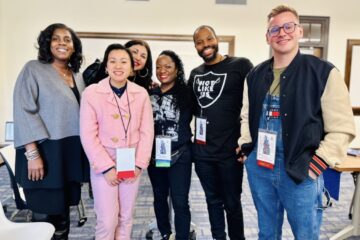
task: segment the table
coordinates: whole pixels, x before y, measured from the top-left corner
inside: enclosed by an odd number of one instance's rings
[[[352,221],[351,225],[348,226],[330,238],[330,240],[340,240],[345,239],[352,236],[360,236],[360,181],[357,177],[354,194],[353,210]],[[341,164],[337,165],[334,169],[341,172],[360,172],[360,156],[356,157],[352,156],[347,156],[347,157]]]

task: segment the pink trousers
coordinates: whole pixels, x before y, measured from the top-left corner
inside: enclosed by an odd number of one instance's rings
[[[94,199],[94,208],[97,220],[96,219],[95,238],[97,240],[131,240],[131,235],[134,209],[139,186],[141,174],[133,183],[127,183],[121,182],[118,186],[114,187],[107,184],[103,174],[96,174],[91,171],[91,181]]]

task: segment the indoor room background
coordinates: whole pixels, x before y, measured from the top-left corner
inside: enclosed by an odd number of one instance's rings
[[[290,0],[286,1],[270,0],[242,0],[243,4],[239,5],[227,4],[217,4],[218,0],[151,0],[145,1],[135,0],[64,0],[60,1],[48,0],[33,0],[29,1],[17,0],[0,0],[0,109],[0,142],[4,141],[5,121],[12,121],[12,94],[15,81],[21,69],[26,62],[37,57],[36,40],[39,32],[51,23],[59,22],[64,23],[78,32],[96,32],[119,33],[148,34],[169,34],[192,35],[197,26],[205,24],[212,26],[218,35],[235,36],[235,56],[243,56],[249,58],[255,65],[269,57],[270,51],[265,39],[266,25],[266,17],[269,11],[277,5],[285,3],[295,8],[301,16],[330,17],[327,54],[327,60],[331,62],[345,75],[345,64],[347,39],[360,39],[360,1],[356,0],[331,1],[327,0]],[[192,49],[193,58],[201,62],[194,47]],[[353,146],[360,147],[359,137],[353,142]],[[357,132],[359,136],[360,120],[357,116]],[[85,65],[91,64],[90,59],[85,59]],[[190,71],[192,67],[185,65],[186,70]],[[220,47],[220,52],[225,53],[227,52]],[[158,57],[155,52],[153,58]]]

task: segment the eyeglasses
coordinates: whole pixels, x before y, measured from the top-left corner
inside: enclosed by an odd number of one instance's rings
[[[286,23],[281,26],[274,26],[269,28],[268,30],[268,34],[271,38],[272,37],[278,36],[282,28],[284,31],[284,32],[288,34],[294,32],[297,25],[298,26],[300,25],[298,24],[293,22],[289,22],[287,23]]]

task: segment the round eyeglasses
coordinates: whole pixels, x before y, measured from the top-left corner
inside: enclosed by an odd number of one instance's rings
[[[284,32],[288,34],[294,32],[297,25],[298,27],[299,25],[299,24],[292,22],[287,22],[289,23],[285,23],[281,26],[273,26],[268,29],[268,31],[267,31],[269,36],[272,37],[278,36],[282,28],[284,31]]]

